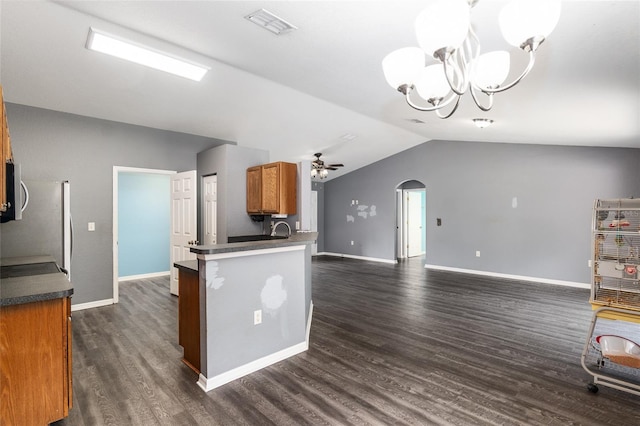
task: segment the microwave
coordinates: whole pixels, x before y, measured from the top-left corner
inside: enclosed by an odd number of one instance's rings
[[[6,211],[0,213],[0,223],[4,223],[13,220],[22,220],[22,213],[23,199],[22,192],[21,169],[20,164],[8,163],[6,165],[6,183],[7,203],[7,207]]]

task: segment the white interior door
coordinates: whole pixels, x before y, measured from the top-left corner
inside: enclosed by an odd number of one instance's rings
[[[173,266],[176,261],[191,260],[196,258],[195,254],[190,252],[190,246],[197,243],[197,191],[196,170],[191,171],[177,173],[171,177],[171,234],[170,238],[171,248],[170,256],[171,270],[170,290],[171,294],[178,295],[178,270]]]
[[[203,198],[205,218],[204,225],[204,239],[203,244],[217,244],[217,176],[214,175],[204,177],[203,182]]]
[[[410,257],[416,256],[424,254],[423,245],[424,232],[423,227],[424,207],[424,190],[412,190],[408,191],[405,191],[407,219],[407,256]]]

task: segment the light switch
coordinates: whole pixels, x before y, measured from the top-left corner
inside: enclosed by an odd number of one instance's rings
[[[88,231],[95,231],[95,222],[88,222]]]

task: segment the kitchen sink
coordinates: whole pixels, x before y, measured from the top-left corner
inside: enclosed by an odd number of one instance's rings
[[[283,236],[275,235],[277,236],[265,235],[249,235],[245,236],[232,236],[228,237],[228,243],[244,242],[257,241],[271,240],[280,239],[287,239],[287,236]]]

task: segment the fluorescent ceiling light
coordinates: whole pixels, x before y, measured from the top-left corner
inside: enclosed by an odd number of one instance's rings
[[[107,54],[139,64],[196,81],[200,81],[210,68],[190,62],[145,46],[110,35],[90,27],[89,35],[87,39],[86,48],[95,51]]]

